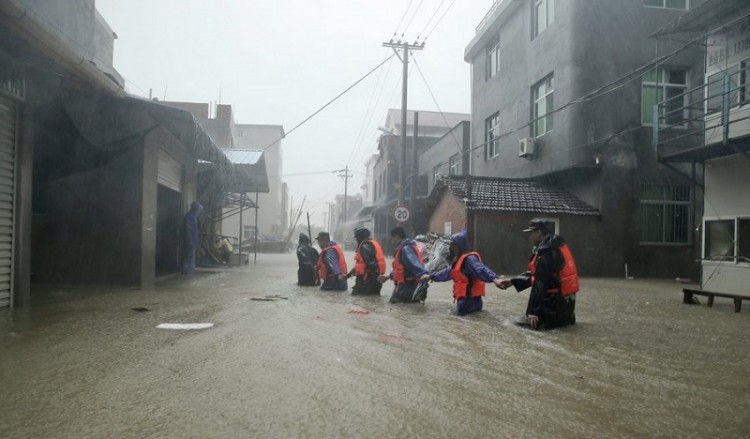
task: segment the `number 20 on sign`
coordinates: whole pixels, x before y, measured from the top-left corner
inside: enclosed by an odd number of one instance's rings
[[[410,216],[410,213],[407,207],[403,206],[400,206],[395,209],[394,215],[396,220],[400,222],[407,222]]]

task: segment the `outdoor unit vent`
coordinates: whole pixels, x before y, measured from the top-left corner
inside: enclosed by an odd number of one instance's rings
[[[534,138],[521,138],[519,142],[519,154],[518,152],[519,157],[532,157],[535,153],[535,147]]]

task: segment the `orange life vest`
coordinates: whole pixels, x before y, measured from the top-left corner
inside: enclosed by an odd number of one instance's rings
[[[404,284],[407,282],[416,280],[417,279],[414,275],[407,277],[406,274],[406,270],[404,266],[400,260],[400,253],[403,246],[399,246],[394,255],[394,258],[392,263],[393,273],[393,280],[395,285],[399,285]],[[414,243],[409,244],[414,250],[419,260],[423,262],[423,256],[420,250]]]
[[[323,258],[326,252],[332,249],[337,252],[338,256],[339,266],[341,274],[345,274],[348,272],[344,254],[340,246],[336,245],[330,245],[321,250],[321,252],[318,258],[317,263],[321,279],[328,279],[328,270]]]
[[[579,281],[577,269],[574,259],[566,243],[558,247],[562,254],[564,261],[564,266],[560,273],[554,273],[560,277],[561,288],[548,289],[547,294],[560,294],[564,297],[577,293],[579,290]],[[536,253],[529,264],[529,270],[531,273],[531,282],[533,286],[535,281],[536,265],[539,256]]]
[[[355,255],[355,276],[363,276],[367,277],[366,264],[364,258],[361,256],[360,251],[362,244],[369,241],[373,246],[375,250],[375,256],[378,263],[379,274],[384,274],[386,270],[386,266],[385,257],[382,248],[378,242],[373,239],[368,239],[370,240],[363,241],[357,248]]]
[[[485,295],[485,283],[480,280],[472,280],[461,271],[463,263],[466,257],[470,255],[475,255],[481,262],[481,256],[476,252],[467,252],[469,253],[462,254],[453,266],[451,273],[453,281],[453,296],[455,300],[461,299],[467,297],[480,297]]]

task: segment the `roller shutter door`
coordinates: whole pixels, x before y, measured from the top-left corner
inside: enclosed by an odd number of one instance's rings
[[[182,165],[165,151],[161,149],[159,151],[158,178],[158,183],[175,191],[182,192]]]
[[[15,168],[16,144],[15,140],[16,124],[16,101],[0,95],[0,307],[10,306],[10,302],[12,289],[14,212],[15,178]]]

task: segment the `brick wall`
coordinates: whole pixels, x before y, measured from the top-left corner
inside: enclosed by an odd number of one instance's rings
[[[455,233],[466,227],[466,211],[464,205],[453,195],[447,191],[443,196],[430,219],[429,228],[431,232],[442,234],[444,230],[444,223],[448,222],[452,222],[452,232]]]

